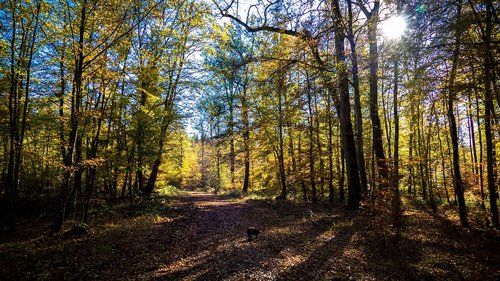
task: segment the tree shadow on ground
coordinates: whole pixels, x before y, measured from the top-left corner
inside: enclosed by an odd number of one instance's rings
[[[147,203],[156,211],[151,215],[145,215],[139,212],[124,213],[123,217],[103,219],[90,235],[79,238],[49,237],[39,240],[20,243],[0,244],[0,280],[101,280],[105,279],[118,280],[350,280],[378,280],[382,279],[415,280],[480,279],[493,280],[500,269],[494,254],[488,254],[489,262],[480,262],[481,242],[485,239],[484,248],[495,242],[489,236],[470,245],[460,246],[468,241],[469,235],[457,233],[461,231],[440,218],[435,218],[422,212],[408,218],[399,236],[394,236],[391,230],[380,226],[376,216],[366,214],[362,211],[354,212],[339,208],[289,202],[278,203],[258,200],[231,202],[204,193],[192,193],[176,197],[167,204],[158,199]],[[251,241],[247,241],[246,230],[251,225],[261,230],[259,237]],[[479,275],[474,275],[474,269],[481,270]]]
[[[418,263],[413,265],[416,270],[415,280],[419,279],[434,280],[500,280],[500,236],[498,231],[479,228],[477,226],[465,228],[460,225],[458,218],[452,219],[424,204],[418,201],[410,200],[406,207],[413,213],[406,218],[406,226],[401,233],[402,239],[398,244],[401,248],[410,245],[415,245],[421,252],[422,258]]]
[[[160,251],[168,242],[156,236],[166,231],[162,224],[171,225],[175,228],[181,228],[185,218],[186,211],[193,207],[188,197],[181,197],[172,204],[166,204],[159,200],[149,200],[143,204],[148,205],[149,211],[154,210],[153,214],[137,210],[137,206],[117,208],[118,213],[104,218],[100,217],[92,220],[94,226],[90,234],[82,237],[69,237],[62,233],[52,236],[49,229],[50,219],[40,225],[45,229],[37,231],[34,237],[13,239],[0,244],[0,280],[53,280],[102,279],[102,276],[113,276],[113,279],[118,278],[127,279],[137,266],[139,272],[144,268],[150,267],[148,260],[153,252]]]
[[[296,248],[301,248],[314,242],[317,236],[323,232],[325,227],[313,229],[310,221],[305,218],[307,211],[304,205],[298,206],[292,203],[286,203],[277,207],[273,204],[255,200],[249,203],[238,205],[236,210],[233,206],[224,206],[206,207],[201,210],[206,213],[202,216],[211,221],[207,229],[202,229],[195,234],[199,240],[196,246],[199,253],[195,253],[193,265],[182,266],[178,268],[171,268],[164,272],[160,269],[154,279],[161,280],[223,280],[227,279],[240,280],[255,278],[262,280],[271,279],[277,269],[275,262],[286,259],[286,252]],[[247,226],[254,226],[263,231],[257,239],[248,241],[245,235]],[[181,257],[192,261],[193,255]],[[307,231],[308,235],[304,236]]]

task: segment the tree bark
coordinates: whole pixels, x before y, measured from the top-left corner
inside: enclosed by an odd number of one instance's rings
[[[339,179],[339,203],[343,203],[345,200],[345,192],[344,188],[345,184],[344,185],[345,179],[345,163],[344,150],[342,141],[341,140],[342,138],[339,134],[339,151],[340,157],[337,157],[339,160],[337,167]]]
[[[379,18],[380,1],[375,0],[374,3],[374,7],[369,11],[365,8],[364,4],[359,1],[358,2],[368,20],[369,59],[369,66],[370,70],[369,77],[369,93],[370,113],[370,117],[372,124],[372,142],[373,148],[376,158],[377,168],[379,176],[379,183],[381,188],[387,188],[389,183],[388,165],[384,154],[381,124],[378,112],[378,77],[377,73],[379,68],[378,63],[377,29]]]
[[[447,181],[447,175],[446,170],[445,159],[442,142],[441,138],[440,127],[439,125],[437,127],[437,136],[439,145],[441,160],[441,165],[443,181],[443,186],[445,190],[446,198],[449,205],[451,205],[450,199],[449,196]],[[439,124],[439,120],[437,116],[436,112],[434,112],[435,116],[436,116],[437,122]]]
[[[422,197],[425,201],[427,198],[427,181],[425,177],[424,170],[424,163],[426,163],[424,152],[422,151],[423,141],[424,136],[421,135],[424,134],[423,129],[423,123],[420,110],[420,104],[418,104],[417,107],[417,141],[416,139],[417,145],[417,155],[419,159],[418,167],[419,169],[420,180],[422,191]]]
[[[345,64],[346,60],[344,40],[345,40],[345,35],[340,30],[340,23],[341,17],[339,1],[335,0],[335,8],[337,33],[335,31],[335,55],[338,67],[338,82],[339,102],[337,107],[339,114],[343,147],[347,170],[348,194],[348,199],[347,206],[352,209],[358,209],[361,198],[361,190],[356,150],[352,125],[350,108],[349,85],[347,68]]]
[[[494,57],[492,52],[491,39],[493,28],[492,16],[494,12],[493,2],[488,0],[486,10],[486,27],[484,35],[484,55],[483,59],[485,90],[485,136],[486,144],[487,176],[490,204],[490,210],[493,224],[496,228],[500,227],[497,203],[497,196],[495,180],[496,178],[496,165],[494,139],[494,134],[492,134],[492,125],[495,121],[494,115],[493,90],[496,80],[493,75]]]
[[[352,76],[352,81],[354,96],[354,103],[355,101],[354,110],[355,116],[356,146],[357,160],[359,171],[361,190],[362,193],[366,193],[368,188],[366,170],[364,157],[363,136],[362,116],[360,96],[358,62],[357,52],[354,32],[353,29],[352,0],[348,0],[348,14],[349,18],[348,25],[348,40],[350,44],[351,50]]]
[[[278,157],[279,165],[279,174],[281,186],[281,195],[280,195],[283,200],[287,198],[287,188],[285,171],[284,158],[284,147],[283,126],[284,122],[283,118],[282,105],[284,86],[284,75],[285,74],[281,73],[278,78],[278,86],[277,90],[278,100],[278,126],[279,130],[278,134],[279,142],[279,153]]]
[[[249,111],[247,97],[247,91],[245,86],[243,92],[242,99],[241,97],[242,111],[243,132],[244,152],[244,179],[242,192],[247,194],[249,186],[250,164],[250,144]]]
[[[450,126],[450,133],[453,155],[453,163],[455,192],[458,200],[460,221],[461,221],[462,226],[467,226],[467,214],[464,196],[464,189],[461,176],[459,162],[459,156],[458,137],[457,126],[454,113],[454,99],[456,98],[455,81],[457,72],[460,47],[460,39],[461,35],[459,30],[455,30],[455,45],[452,56],[452,66],[448,86],[448,90],[447,113]],[[457,7],[457,21],[461,16],[461,3]]]
[[[234,129],[234,112],[233,97],[230,97],[229,110],[228,130],[229,138],[229,142],[230,150],[229,154],[230,166],[230,178],[231,188],[234,188],[235,178],[235,150]]]
[[[303,153],[302,152],[302,134],[299,130],[298,135],[298,166],[301,167],[302,167],[302,159],[305,157],[302,157]],[[307,190],[303,176],[301,172],[300,173],[300,182],[302,190],[303,199],[304,203],[308,201]]]
[[[307,75],[306,79],[307,87],[306,92],[307,90],[307,102],[309,114],[308,118],[309,124],[308,128],[309,134],[309,171],[309,175],[312,192],[312,202],[316,204],[318,200],[317,198],[317,194],[315,178],[316,177],[315,173],[314,160],[314,136],[313,131],[314,123],[314,113],[312,107],[312,97],[310,81],[310,77]]]
[[[401,202],[399,190],[399,130],[398,95],[399,69],[399,61],[398,54],[396,54],[394,69],[394,78],[393,107],[394,129],[394,160],[392,182],[392,207],[393,225],[397,227],[400,223],[401,209]]]
[[[82,143],[81,132],[79,132],[80,118],[80,110],[82,99],[82,87],[84,51],[84,35],[85,31],[87,0],[83,0],[82,7],[80,12],[79,35],[79,39],[76,48],[76,55],[75,67],[73,79],[71,105],[70,120],[70,132],[68,142],[67,156],[64,162],[64,168],[63,181],[60,193],[59,206],[53,224],[53,232],[60,232],[66,214],[66,210],[70,197],[69,189],[70,189],[72,169],[76,169],[74,179],[73,190],[77,189],[81,187],[81,167],[78,167],[81,160],[81,145]]]
[[[315,110],[314,108],[315,114],[315,125],[316,143],[318,152],[319,164],[320,196],[322,199],[324,195],[324,168],[323,153],[320,136],[320,120],[317,97],[317,94],[314,95],[315,101]]]
[[[328,112],[327,110],[328,118],[328,152],[329,174],[328,179],[329,197],[329,202],[332,203],[334,202],[334,197],[333,174],[333,127],[331,107],[332,93],[328,90],[327,97],[327,106]]]

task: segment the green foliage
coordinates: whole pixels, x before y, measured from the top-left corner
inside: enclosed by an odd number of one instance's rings
[[[234,189],[232,190],[226,190],[221,193],[220,196],[225,199],[232,200],[237,200],[242,198],[243,196],[242,191],[238,189]]]
[[[178,195],[180,191],[179,190],[177,187],[170,185],[164,185],[156,188],[156,193],[161,196],[174,196]],[[162,184],[160,181],[158,184]]]

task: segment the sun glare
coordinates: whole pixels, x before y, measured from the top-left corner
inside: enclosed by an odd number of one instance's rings
[[[390,39],[396,39],[402,36],[406,30],[407,26],[405,19],[401,16],[394,16],[384,21],[381,25],[381,29],[383,33],[384,36]]]

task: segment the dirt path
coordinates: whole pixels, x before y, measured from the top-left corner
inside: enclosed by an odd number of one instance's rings
[[[270,202],[234,202],[221,199],[210,194],[193,192],[186,198],[186,204],[181,209],[189,208],[188,216],[180,220],[176,230],[171,237],[169,250],[174,251],[173,262],[159,268],[155,271],[149,273],[144,277],[161,280],[275,280],[283,269],[288,261],[299,253],[292,253],[291,246],[303,242],[300,233],[300,219],[305,226],[313,226],[306,218],[309,214],[307,210],[299,207],[291,211]],[[257,227],[261,232],[258,238],[251,241],[247,240],[246,231],[249,226]],[[297,239],[293,239],[293,233],[297,234]]]
[[[321,204],[314,205],[285,202],[226,200],[208,193],[188,192],[174,198],[159,198],[133,209],[94,222],[92,233],[81,238],[72,238],[44,236],[33,239],[0,244],[0,280],[229,280],[495,280],[500,277],[500,250],[498,233],[479,232],[472,235],[448,220],[423,212],[407,211],[406,225],[398,240],[394,240],[390,229],[384,229],[375,218],[362,212],[355,213],[339,208],[331,208]],[[262,232],[257,239],[248,242],[245,230],[250,226],[257,227]],[[152,208],[144,216],[145,207]]]

